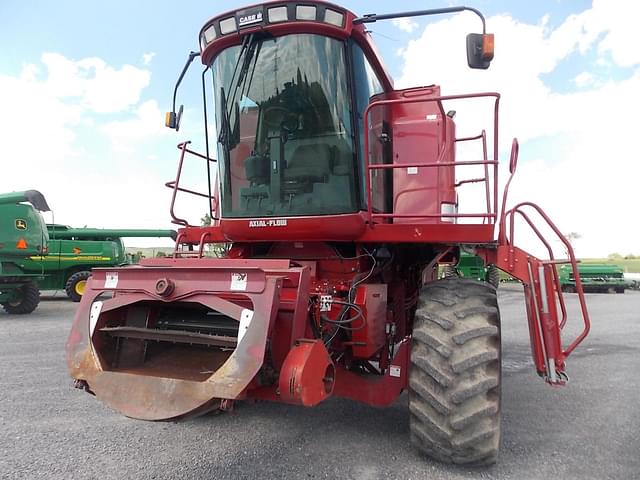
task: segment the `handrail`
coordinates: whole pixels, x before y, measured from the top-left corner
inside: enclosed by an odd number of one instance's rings
[[[549,243],[544,237],[540,231],[535,225],[528,215],[520,210],[518,210],[512,213],[519,213],[522,217],[529,225],[534,232],[547,249],[549,261],[544,263],[557,263],[554,257],[553,249]],[[560,330],[565,326],[567,319],[567,313],[563,295],[558,295],[558,297],[562,314],[562,319],[560,323]],[[552,268],[553,279],[556,291],[561,291],[561,286],[558,274],[556,268]],[[513,219],[515,215],[511,214],[511,234],[509,239],[510,244],[513,245],[513,232],[514,224]]]
[[[190,154],[213,163],[217,161],[190,149],[186,146],[192,142],[188,141],[185,141],[178,144],[177,147],[180,151],[178,167],[175,180],[170,181],[165,183],[165,186],[173,190],[170,208],[170,214],[172,218],[172,223],[187,227],[191,226],[187,220],[177,217],[174,211],[176,198],[178,192],[184,192],[201,197],[208,198],[210,202],[215,201],[215,197],[210,196],[206,193],[199,192],[181,187],[179,184],[186,152]],[[218,216],[212,218],[212,220],[219,220]]]
[[[205,231],[201,236],[199,244],[199,248],[198,252],[199,254],[199,258],[202,258],[204,253],[204,246],[206,242],[206,239],[211,236],[211,232],[209,231]]]
[[[186,147],[190,142],[189,140],[178,145],[178,147],[181,151],[179,159],[179,163],[175,181],[174,180],[174,185],[170,207],[170,214],[172,218],[174,223],[182,225],[187,226],[189,225],[187,221],[176,216],[174,210],[176,197],[177,195],[179,182],[182,171],[183,164],[184,158],[186,151]]]
[[[487,214],[471,214],[475,218],[481,217],[493,224],[497,221],[498,185],[498,114],[500,94],[493,92],[442,96],[425,98],[424,96],[416,97],[407,97],[374,101],[367,106],[363,114],[364,148],[365,183],[367,202],[367,210],[368,224],[370,228],[374,227],[374,218],[440,218],[444,217],[453,218],[463,218],[469,214],[425,214],[421,215],[383,214],[373,212],[373,193],[371,177],[371,171],[379,169],[392,169],[414,167],[425,167],[430,168],[447,166],[484,165],[485,169],[487,205]],[[479,136],[455,139],[455,141],[465,141],[483,138],[483,152],[484,160],[478,161],[445,162],[441,163],[427,162],[415,162],[403,164],[392,163],[370,165],[369,118],[372,109],[381,106],[428,102],[438,102],[488,97],[494,98],[493,147],[493,160],[487,160],[486,134],[484,130]],[[490,204],[489,165],[493,165],[494,196],[493,211]],[[446,122],[443,122],[443,130],[446,135]],[[425,89],[420,91],[428,93]]]
[[[491,207],[490,192],[488,163],[485,163],[484,168],[484,178],[473,179],[469,180],[464,180],[457,182],[455,186],[457,187],[467,183],[477,183],[483,181],[485,182],[485,186],[486,204],[487,212],[491,212]],[[480,139],[482,140],[483,156],[484,161],[488,162],[488,157],[486,135],[486,131],[483,129],[479,135],[469,137],[457,138],[453,141],[457,142],[472,141]]]

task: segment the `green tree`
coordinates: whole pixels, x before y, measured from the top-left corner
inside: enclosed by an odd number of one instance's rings
[[[202,226],[211,226],[212,222],[211,214],[207,213],[200,219],[201,225]]]

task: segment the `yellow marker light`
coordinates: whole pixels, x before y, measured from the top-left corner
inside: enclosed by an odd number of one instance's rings
[[[166,112],[165,117],[165,126],[171,128],[175,128],[176,113],[172,112]]]

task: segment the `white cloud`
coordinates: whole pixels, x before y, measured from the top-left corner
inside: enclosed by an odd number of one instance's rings
[[[580,88],[586,87],[595,84],[595,78],[593,74],[589,72],[582,72],[576,76],[573,80],[576,86]]]
[[[414,31],[419,25],[418,23],[410,18],[404,17],[392,19],[392,24],[401,30],[410,33]]]
[[[160,109],[156,100],[149,100],[138,106],[133,113],[133,117],[125,120],[109,122],[102,126],[102,130],[108,135],[112,143],[113,150],[117,152],[133,152],[138,145],[142,142],[152,140],[157,137],[171,133],[164,125],[164,114]]]
[[[156,52],[151,52],[147,53],[144,53],[143,56],[143,65],[145,66],[149,66],[152,60],[156,54],[154,53]]]
[[[119,70],[108,65],[101,59],[93,57],[74,61],[56,53],[44,53],[41,58],[48,70],[48,77],[46,81],[46,86],[52,96],[62,99],[76,99],[83,108],[98,113],[112,113],[121,111],[139,102],[141,91],[150,84],[150,72],[128,65],[123,65]]]
[[[0,178],[0,192],[17,191],[36,188],[42,192],[55,212],[55,221],[78,226],[87,225],[98,227],[168,227],[167,202],[169,191],[163,185],[175,172],[173,162],[150,166],[135,149],[142,137],[153,140],[161,134],[163,122],[157,103],[153,100],[140,103],[142,91],[149,83],[151,72],[127,65],[119,67],[110,65],[98,58],[72,60],[54,52],[42,55],[42,64],[26,64],[20,73],[14,76],[0,74],[0,91],[12,93],[3,97],[3,113],[0,117],[0,130],[3,136],[2,171]],[[118,152],[108,148],[109,142],[122,149]],[[113,116],[126,118],[119,123]]]
[[[640,16],[640,2],[630,2],[623,0],[594,0],[592,9],[586,20],[585,31],[604,35],[598,46],[599,53],[609,53],[617,65],[625,67],[629,67],[640,64],[640,51],[633,40],[637,37],[637,20]]]
[[[636,115],[640,108],[640,70],[623,81],[599,80],[593,72],[583,72],[572,81],[583,88],[577,92],[557,93],[543,79],[571,56],[596,48],[600,63],[610,60],[622,67],[638,64],[635,50],[619,40],[626,34],[629,39],[629,21],[621,17],[635,18],[624,8],[596,0],[592,9],[569,17],[557,28],[550,28],[543,18],[538,25],[523,23],[505,14],[487,18],[487,28],[496,35],[496,56],[489,71],[471,71],[466,65],[464,33],[477,30],[477,19],[470,15],[461,14],[428,25],[419,38],[409,42],[404,52],[404,68],[396,85],[403,87],[434,83],[442,85],[443,94],[489,91],[501,91],[501,151],[506,154],[513,136],[518,136],[521,143],[521,162],[512,193],[512,201],[530,200],[540,203],[557,222],[562,231],[577,231],[583,235],[578,243],[580,255],[606,255],[612,251],[639,252],[637,224],[629,221],[629,206],[637,202],[632,179],[640,175],[640,165],[630,152],[637,152]],[[475,135],[491,121],[491,108],[453,104],[444,108],[457,110],[458,136]],[[506,171],[501,171],[502,179],[506,178]]]

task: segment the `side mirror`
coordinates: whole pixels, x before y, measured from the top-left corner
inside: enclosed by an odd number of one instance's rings
[[[467,35],[466,42],[468,66],[473,69],[488,69],[490,63],[494,56],[494,34],[476,34],[472,33]]]
[[[183,111],[183,105],[181,105],[178,112],[166,112],[165,117],[165,126],[169,128],[176,129],[174,130],[179,131],[179,127],[181,118]]]
[[[517,138],[514,138],[512,142],[512,146],[509,165],[509,170],[510,174],[513,174],[516,170],[519,152],[519,144]]]

